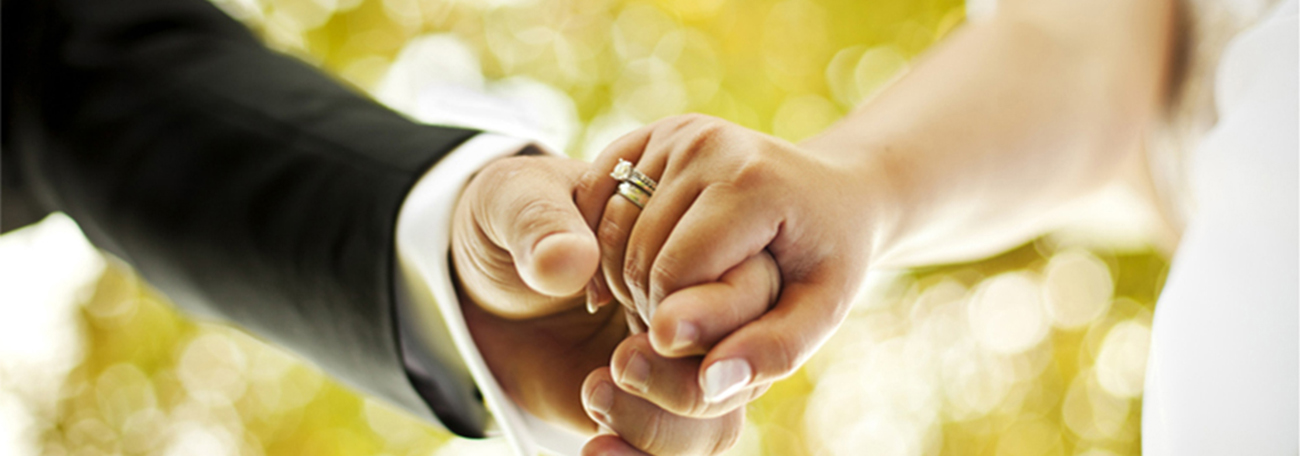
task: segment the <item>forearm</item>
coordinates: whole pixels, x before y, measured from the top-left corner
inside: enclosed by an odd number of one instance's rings
[[[1167,59],[1171,6],[1166,0],[1133,4],[1118,2],[1080,6],[1053,3],[1005,4],[998,16],[986,22],[968,25],[924,57],[907,76],[823,134],[804,143],[805,147],[839,164],[857,168],[873,224],[873,264],[889,266],[960,260],[993,253],[1027,238],[1045,212],[1108,181],[1128,153],[1136,148],[1143,127],[1158,107]]]

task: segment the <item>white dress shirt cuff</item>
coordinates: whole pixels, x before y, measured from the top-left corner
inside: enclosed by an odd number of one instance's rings
[[[534,143],[525,139],[495,134],[483,133],[471,139],[446,156],[417,181],[401,207],[397,221],[396,252],[398,265],[397,300],[417,321],[401,323],[399,330],[414,328],[419,333],[416,338],[449,369],[465,369],[476,383],[497,426],[519,455],[536,455],[542,448],[562,455],[577,454],[586,437],[542,421],[524,410],[507,397],[488,368],[471,335],[462,314],[450,267],[450,238],[455,207],[462,190],[473,175],[493,160],[518,153]]]

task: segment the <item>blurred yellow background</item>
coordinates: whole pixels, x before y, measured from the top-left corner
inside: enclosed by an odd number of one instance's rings
[[[588,159],[615,137],[666,115],[703,112],[794,141],[814,135],[907,70],[911,60],[966,19],[966,7],[958,1],[668,0],[216,0],[218,5],[262,35],[271,46],[311,62],[416,119],[435,122],[444,117],[430,106],[450,93],[472,92],[519,109],[515,123],[557,150]],[[1139,419],[1151,313],[1168,263],[1143,240],[1057,234],[978,263],[874,274],[844,326],[805,368],[750,406],[744,436],[731,455],[1127,455],[1140,453]],[[123,266],[92,251],[68,219],[58,216],[0,239],[0,345],[0,430],[0,451],[57,455],[414,455],[507,454],[501,441],[465,441],[351,392],[306,364],[233,328],[191,322]]]

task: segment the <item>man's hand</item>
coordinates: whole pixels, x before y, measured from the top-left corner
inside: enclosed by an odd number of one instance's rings
[[[492,314],[511,319],[522,319],[550,315],[570,309],[576,304],[575,298],[594,274],[599,262],[599,249],[594,235],[573,201],[572,193],[577,181],[589,165],[578,161],[546,156],[516,156],[492,162],[472,179],[458,202],[453,219],[452,242],[453,260],[463,293]]]
[[[549,156],[517,156],[498,160],[485,167],[470,181],[456,206],[452,229],[452,259],[466,322],[490,369],[508,395],[537,416],[589,434],[597,429],[581,410],[578,391],[586,374],[606,364],[616,344],[626,336],[624,320],[615,312],[587,313],[576,295],[598,267],[598,245],[573,202],[572,193],[576,180],[589,165],[581,162]]]
[[[746,404],[762,395],[771,384],[765,383],[745,388],[720,401],[706,401],[706,391],[697,380],[704,357],[689,355],[694,343],[677,347],[681,352],[667,356],[652,345],[651,334],[637,334],[620,343],[613,355],[610,366],[590,373],[583,387],[583,395],[589,415],[604,427],[616,432],[619,438],[601,437],[588,443],[583,454],[640,454],[630,449],[636,447],[655,454],[718,454],[734,445],[744,422]],[[726,273],[718,281],[681,290],[676,301],[682,305],[665,306],[660,312],[665,315],[705,317],[696,341],[716,341],[743,324],[761,315],[775,299],[780,285],[775,273],[777,267],[770,255],[761,252]]]
[[[671,392],[676,386],[694,387],[693,373],[699,362],[655,356],[645,336],[630,338],[623,312],[618,306],[608,306],[595,314],[586,312],[579,294],[598,268],[600,257],[595,236],[572,197],[590,164],[549,156],[518,156],[495,161],[473,178],[458,202],[452,227],[452,258],[466,321],[490,369],[509,396],[536,416],[585,433],[596,433],[598,426],[584,409],[584,390],[611,384],[610,360],[623,367],[629,354],[642,353],[655,373],[648,390]],[[590,441],[585,452],[615,450],[614,454],[640,454],[638,448],[654,453],[715,453],[732,445],[743,423],[743,407],[715,417],[686,418],[615,388],[612,405],[603,418],[622,425],[654,422],[637,434],[626,434],[626,441],[605,434]]]

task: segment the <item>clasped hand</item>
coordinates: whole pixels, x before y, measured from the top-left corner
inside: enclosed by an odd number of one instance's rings
[[[795,372],[842,322],[865,269],[872,229],[862,210],[864,189],[852,166],[838,163],[796,145],[710,117],[687,115],[666,119],[630,133],[609,146],[593,164],[546,156],[520,156],[498,160],[480,172],[465,189],[454,216],[452,255],[468,324],[491,370],[509,396],[538,417],[588,433],[604,431],[583,448],[589,454],[716,454],[734,445],[744,421],[744,405],[760,396],[772,383]],[[617,182],[608,174],[621,159],[659,183],[643,210],[616,193]],[[628,324],[642,318],[649,331],[635,335]]]

